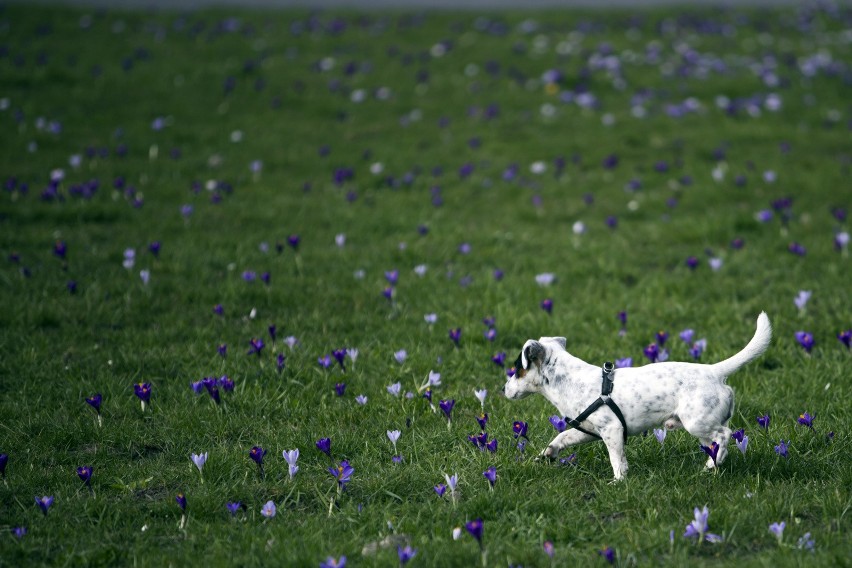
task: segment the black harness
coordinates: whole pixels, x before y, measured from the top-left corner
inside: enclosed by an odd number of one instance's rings
[[[573,419],[566,419],[567,423],[574,428],[586,434],[594,437],[600,439],[600,436],[583,428],[580,424],[603,405],[607,406],[611,409],[623,426],[623,435],[625,444],[628,436],[626,422],[622,413],[616,403],[611,399],[610,395],[613,389],[613,381],[612,376],[614,372],[614,366],[612,362],[606,361],[602,368],[602,379],[601,396],[591,404],[579,415]]]

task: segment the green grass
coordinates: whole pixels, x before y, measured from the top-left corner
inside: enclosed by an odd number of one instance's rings
[[[611,546],[620,565],[843,566],[850,558],[849,352],[834,336],[850,327],[849,258],[834,249],[834,234],[849,227],[831,215],[831,207],[849,208],[849,14],[772,11],[643,12],[632,32],[626,12],[338,14],[348,27],[338,35],[328,32],[333,13],[212,11],[185,14],[92,12],[11,5],[0,10],[0,99],[0,175],[19,184],[0,193],[0,452],[9,454],[5,485],[0,488],[0,565],[317,565],[329,555],[347,555],[351,567],[396,565],[396,546],[361,556],[369,542],[408,542],[419,551],[410,566],[473,566],[480,551],[469,534],[454,542],[451,529],[482,517],[488,566],[547,566],[542,542],[555,543],[554,565],[603,565],[596,551]],[[489,360],[499,350],[512,361],[526,338],[560,334],[573,354],[593,363],[629,356],[643,365],[642,351],[660,328],[670,332],[671,359],[690,359],[676,333],[689,326],[709,342],[702,361],[720,361],[746,345],[759,310],[767,310],[776,331],[770,352],[729,379],[738,396],[732,427],[744,428],[752,441],[745,457],[735,450],[715,475],[705,472],[697,441],[682,431],[671,433],[662,448],[652,435],[629,440],[629,478],[615,485],[603,444],[579,446],[574,467],[532,462],[555,434],[547,418],[556,411],[540,397],[512,403],[498,396],[506,374]],[[395,400],[385,389],[395,381],[414,392],[433,368],[443,376],[434,398],[456,400],[452,428],[420,398]],[[734,98],[779,93],[781,110],[729,115],[714,104],[719,94]],[[696,545],[680,537],[695,507],[707,506],[722,543]],[[585,87],[599,99],[599,109],[562,103],[539,79],[551,67],[565,74],[556,92]],[[465,438],[477,431],[477,388],[487,388],[488,433],[500,441],[497,454],[477,452]],[[315,441],[330,436],[335,460],[349,459],[356,472],[340,497]],[[726,65],[705,79],[677,75],[686,46]],[[603,70],[581,71],[604,42],[622,59],[624,90]],[[188,383],[224,373],[237,384],[218,407]],[[789,225],[757,222],[754,213],[787,196],[794,198]],[[341,347],[360,349],[355,368],[323,370],[316,358]],[[519,461],[510,428],[514,419],[530,422],[530,443]],[[458,504],[432,491],[447,472],[461,476]],[[830,53],[836,67],[806,78],[800,68],[818,52]],[[54,168],[66,169],[57,200],[39,199]],[[653,93],[644,119],[632,117],[630,98],[641,88]],[[782,85],[768,88],[752,67],[775,61]],[[691,96],[702,110],[675,120],[664,109]],[[143,414],[132,387],[142,381],[153,384],[152,403]],[[299,473],[290,482],[281,451],[300,448]],[[401,271],[392,304],[382,297],[385,270]],[[96,178],[100,187],[90,200],[71,195],[71,186]],[[254,444],[268,449],[263,480],[247,454]],[[386,430],[399,429],[403,464],[394,464]],[[120,176],[143,197],[141,209],[112,184]],[[792,336],[799,329],[814,333],[816,345],[808,356]],[[227,182],[232,189],[212,204],[207,180]],[[103,427],[83,399],[103,393]],[[733,35],[702,33],[693,23],[723,23]],[[83,464],[94,467],[91,494],[74,473]],[[726,178],[713,181],[718,147],[725,148]],[[661,63],[640,63],[650,42],[659,42]],[[209,451],[203,484],[189,457]],[[268,340],[261,357],[245,355],[252,336]],[[245,269],[272,275],[270,285],[242,280]],[[188,522],[181,530],[176,493],[188,497]],[[505,36],[482,31],[485,18],[507,24]],[[814,291],[804,314],[792,302],[799,290]],[[497,341],[484,340],[486,316],[496,317]],[[816,414],[815,432],[795,424],[804,411]],[[788,524],[780,545],[767,529],[776,520]],[[332,172],[352,167],[355,177],[338,187]],[[780,438],[792,441],[788,460],[772,451]],[[499,479],[491,492],[481,473],[493,464]],[[816,542],[813,553],[794,546],[807,531]],[[555,284],[540,289],[534,275],[555,272]],[[773,417],[768,433],[758,428],[754,417],[767,412]],[[61,122],[61,133],[38,128],[38,118]],[[32,498],[56,497],[45,517]],[[241,501],[248,509],[230,519],[227,501]],[[278,516],[263,520],[259,509],[272,499]],[[240,31],[223,31],[220,21],[237,15]],[[137,250],[134,268],[121,267],[126,248]],[[464,329],[458,349],[448,340],[448,328]],[[52,254],[57,239],[68,244],[65,261]],[[291,233],[302,236],[297,256],[285,241]],[[618,336],[620,310],[628,311],[627,334]],[[804,257],[786,251],[793,240],[808,248]],[[442,40],[452,45],[441,58],[429,53]],[[503,170],[516,162],[518,178],[504,182]],[[600,165],[610,153],[620,158],[614,171]],[[707,266],[710,254],[725,261],[718,273]],[[287,354],[285,371],[276,371],[275,353]],[[635,194],[623,188],[634,177],[644,184]],[[163,242],[159,258],[146,251],[151,241]],[[86,148],[107,148],[106,157],[87,157]],[[440,186],[443,206],[433,206],[432,186]],[[549,167],[541,176],[529,172],[538,159]],[[562,175],[553,175],[558,155],[568,162]],[[538,306],[548,296],[555,304],[550,316]],[[476,167],[462,180],[457,170],[468,161]],[[275,323],[279,341],[269,342],[266,326]],[[330,56],[336,65],[321,73],[317,64]],[[482,116],[490,104],[500,105],[497,118]],[[293,335],[300,343],[291,351],[280,339]],[[540,23],[535,32],[521,30],[527,18]],[[261,175],[250,173],[252,160],[264,161]],[[693,272],[684,263],[690,254],[701,260]],[[184,203],[195,207],[188,220],[179,213]],[[393,359],[399,348],[409,353],[403,365]],[[364,102],[351,101],[355,89],[365,89]],[[576,221],[586,223],[586,234],[573,235]],[[166,128],[152,130],[156,117],[166,117]],[[29,532],[17,540],[10,529],[22,526]]]

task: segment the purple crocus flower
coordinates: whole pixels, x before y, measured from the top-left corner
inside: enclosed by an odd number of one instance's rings
[[[396,269],[389,271],[385,271],[384,275],[386,279],[390,286],[394,286],[398,283],[399,275],[399,271]]]
[[[694,329],[686,329],[680,332],[679,336],[682,341],[688,345],[692,343],[694,335]]]
[[[489,483],[492,488],[496,482],[496,469],[493,465],[483,472],[483,476],[487,479]]]
[[[299,469],[297,463],[299,455],[299,450],[297,449],[287,451],[283,451],[282,456],[288,464],[288,470],[291,481]]]
[[[841,332],[837,334],[837,339],[844,345],[848,348],[852,348],[852,329],[841,331]]]
[[[205,386],[203,380],[199,380],[201,381],[192,381],[191,380],[190,385],[195,394],[199,394],[204,390]]]
[[[563,465],[577,465],[577,452],[574,452],[566,458],[559,458],[559,462]]]
[[[222,316],[224,313],[224,309],[222,305],[223,304],[217,304],[213,307],[212,311],[217,315]]]
[[[803,425],[813,430],[813,421],[815,416],[810,415],[807,411],[806,413],[801,414],[797,420],[797,424]]]
[[[54,255],[62,259],[65,259],[67,254],[67,244],[61,240],[54,241],[55,242],[53,251]]]
[[[784,458],[788,458],[789,440],[786,443],[783,439],[779,440],[779,444],[774,447],[775,453]]]
[[[807,290],[800,290],[797,295],[794,299],[794,304],[799,311],[804,311],[809,300],[812,295],[812,292]]]
[[[285,362],[286,356],[282,353],[278,353],[276,359],[276,365],[277,369],[279,372],[283,370],[285,366]]]
[[[664,443],[667,433],[667,430],[663,428],[664,429],[655,429],[654,428],[653,433],[657,440],[661,445],[661,446],[665,444]]]
[[[93,471],[92,466],[83,466],[76,469],[78,477],[82,480],[85,485],[89,486],[91,479]]]
[[[138,383],[134,385],[134,391],[136,395],[142,402],[144,407],[144,403],[148,403],[150,400],[151,392],[151,388],[152,388],[150,383]]]
[[[686,259],[685,263],[690,270],[694,270],[698,267],[699,262],[698,258],[694,256],[690,256]]]
[[[394,353],[394,357],[396,361],[400,364],[404,363],[407,358],[407,351],[403,349],[395,352]]]
[[[560,433],[567,429],[567,424],[565,420],[561,417],[557,415],[552,415],[549,419],[550,422],[556,430]]]
[[[552,559],[554,557],[555,553],[555,549],[553,543],[550,541],[545,541],[543,544],[543,549],[548,556]]]
[[[400,563],[400,565],[404,565],[412,559],[417,553],[417,549],[413,549],[408,545],[404,546],[406,547],[398,546],[398,556]]]
[[[686,538],[705,540],[712,543],[716,543],[722,540],[720,536],[709,532],[709,527],[708,523],[709,511],[707,505],[702,509],[694,508],[694,520],[686,526],[686,529],[683,535]]]
[[[475,520],[467,522],[465,525],[466,530],[475,538],[480,545],[480,547],[482,546],[483,526],[483,522],[481,518],[475,519]]]
[[[540,305],[543,310],[549,314],[553,313],[552,312],[553,307],[553,303],[552,299],[548,298],[542,300],[541,305]]]
[[[155,257],[158,257],[161,249],[161,243],[158,241],[154,241],[149,244],[148,249],[151,254]]]
[[[287,240],[288,244],[293,250],[297,252],[300,243],[301,237],[297,234],[293,234],[288,236]]]
[[[756,420],[759,426],[767,430],[770,422],[770,416],[768,413],[762,416],[758,416]]]
[[[257,464],[261,472],[263,472],[263,459],[266,453],[266,450],[259,446],[255,446],[251,448],[249,453],[249,457]]]
[[[656,333],[656,341],[658,345],[662,348],[668,340],[669,334],[662,330]]]
[[[732,433],[731,435],[734,440],[738,442],[742,441],[745,436],[744,431],[745,430],[741,428],[733,432]]]
[[[434,490],[439,497],[442,497],[446,491],[447,487],[444,483],[439,483],[438,485],[434,486]]]
[[[606,560],[611,565],[615,563],[615,550],[608,546],[607,547],[598,551],[598,554]]]
[[[659,355],[660,351],[656,343],[652,343],[647,346],[643,351],[644,355],[649,359],[650,363],[655,363],[659,359]]]
[[[330,457],[331,457],[330,449],[331,447],[331,442],[330,438],[322,438],[316,442],[316,447],[321,451]]]
[[[484,445],[485,449],[492,453],[496,453],[498,445],[498,441],[495,437],[488,442]]]
[[[475,417],[480,427],[480,428],[484,430],[488,421],[488,414],[483,412],[479,415]]]
[[[261,509],[261,515],[267,518],[272,518],[276,516],[277,510],[275,503],[271,499],[265,503]]]
[[[332,355],[339,364],[342,370],[345,372],[345,366],[344,361],[348,351],[344,348],[342,349],[337,349],[332,352]]]
[[[248,355],[252,355],[256,354],[260,357],[262,349],[266,346],[262,339],[256,338],[252,338],[249,343],[250,343],[250,347],[247,353]]]
[[[47,515],[49,509],[54,501],[54,496],[44,496],[40,498],[36,496],[35,499],[36,504],[38,505],[45,516]]]
[[[455,404],[454,398],[449,400],[439,400],[439,406],[444,413],[449,421],[451,421],[451,416],[452,410]]]
[[[97,393],[85,399],[86,403],[90,405],[94,409],[98,415],[100,415],[100,411],[102,400],[102,395],[99,393]]]
[[[811,537],[811,533],[807,531],[803,536],[799,538],[796,545],[798,549],[803,549],[813,551],[815,545],[815,541]]]
[[[714,465],[716,464],[717,457],[719,449],[719,444],[714,441],[708,446],[700,445],[701,450],[705,452],[712,460]]]
[[[488,440],[488,434],[485,432],[481,432],[477,435],[469,435],[468,439],[477,449],[484,450]]]
[[[20,540],[21,539],[27,534],[27,530],[26,527],[20,526],[12,528],[12,532],[16,538]],[[808,535],[809,537],[809,532]]]
[[[318,357],[317,361],[320,366],[324,369],[328,369],[332,364],[332,359],[330,355],[326,354],[324,356]]]
[[[218,405],[221,401],[220,394],[214,378],[210,377],[202,380],[202,383],[211,397],[213,401]]]
[[[632,357],[628,357],[615,360],[615,368],[628,368],[633,366],[633,362]]]
[[[768,530],[777,538],[779,542],[782,542],[784,530],[787,523],[783,522],[776,522],[769,525]]]
[[[218,385],[222,387],[226,392],[232,392],[235,386],[234,381],[227,376],[228,375],[224,375],[218,379]]]
[[[745,455],[747,450],[749,439],[747,435],[745,435],[743,429],[741,429],[731,434],[735,441],[736,445],[739,450],[743,456]]]
[[[458,348],[462,331],[462,330],[459,326],[458,328],[450,329],[449,332],[449,337],[454,343]]]
[[[494,328],[489,328],[484,332],[484,336],[486,340],[492,342],[496,339],[497,335],[497,330]]]
[[[226,505],[227,509],[230,513],[232,516],[236,516],[236,514],[242,506],[243,505],[239,502],[228,502]]]
[[[615,169],[617,167],[619,160],[618,156],[615,154],[611,154],[603,159],[602,164],[603,168],[609,170]]]
[[[394,397],[398,397],[401,391],[401,384],[402,383],[398,382],[393,384],[386,387],[387,391]]]
[[[701,356],[706,348],[706,339],[701,339],[696,341],[689,350],[690,355],[696,360],[700,359]]]
[[[217,353],[223,358],[227,358],[227,344],[222,344],[218,345],[217,349]]]
[[[354,468],[350,466],[348,461],[344,460],[337,466],[328,468],[329,473],[336,479],[339,489],[345,488],[345,485],[351,481],[351,476],[354,472]]]
[[[493,362],[501,368],[505,366],[506,352],[499,352],[494,354],[491,358],[492,362]]]
[[[807,252],[806,248],[801,244],[797,242],[791,242],[788,247],[789,252],[798,256],[805,256]]]
[[[513,424],[513,432],[515,438],[523,438],[527,439],[528,423],[521,421],[514,421]]]
[[[325,561],[320,563],[320,568],[345,568],[347,561],[346,556],[340,556],[337,560],[330,556],[325,559]]]
[[[346,385],[345,383],[336,383],[335,387],[335,391],[337,396],[340,397],[344,396]]]
[[[814,338],[812,334],[808,332],[804,331],[795,332],[794,336],[796,340],[807,353],[809,353],[812,351],[814,344]]]

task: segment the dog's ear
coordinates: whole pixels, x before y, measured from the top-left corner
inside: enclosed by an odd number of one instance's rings
[[[553,341],[554,341],[561,346],[563,350],[567,350],[567,341],[565,337],[552,337]]]
[[[522,368],[526,370],[530,368],[530,364],[541,360],[545,352],[544,346],[536,340],[528,340],[524,346],[521,358]]]

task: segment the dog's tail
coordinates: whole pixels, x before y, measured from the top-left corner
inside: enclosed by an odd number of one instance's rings
[[[718,373],[721,379],[725,378],[736,371],[741,367],[760,356],[768,347],[770,343],[772,335],[772,328],[768,317],[765,312],[761,312],[757,320],[757,326],[755,334],[745,348],[735,355],[712,366]]]

